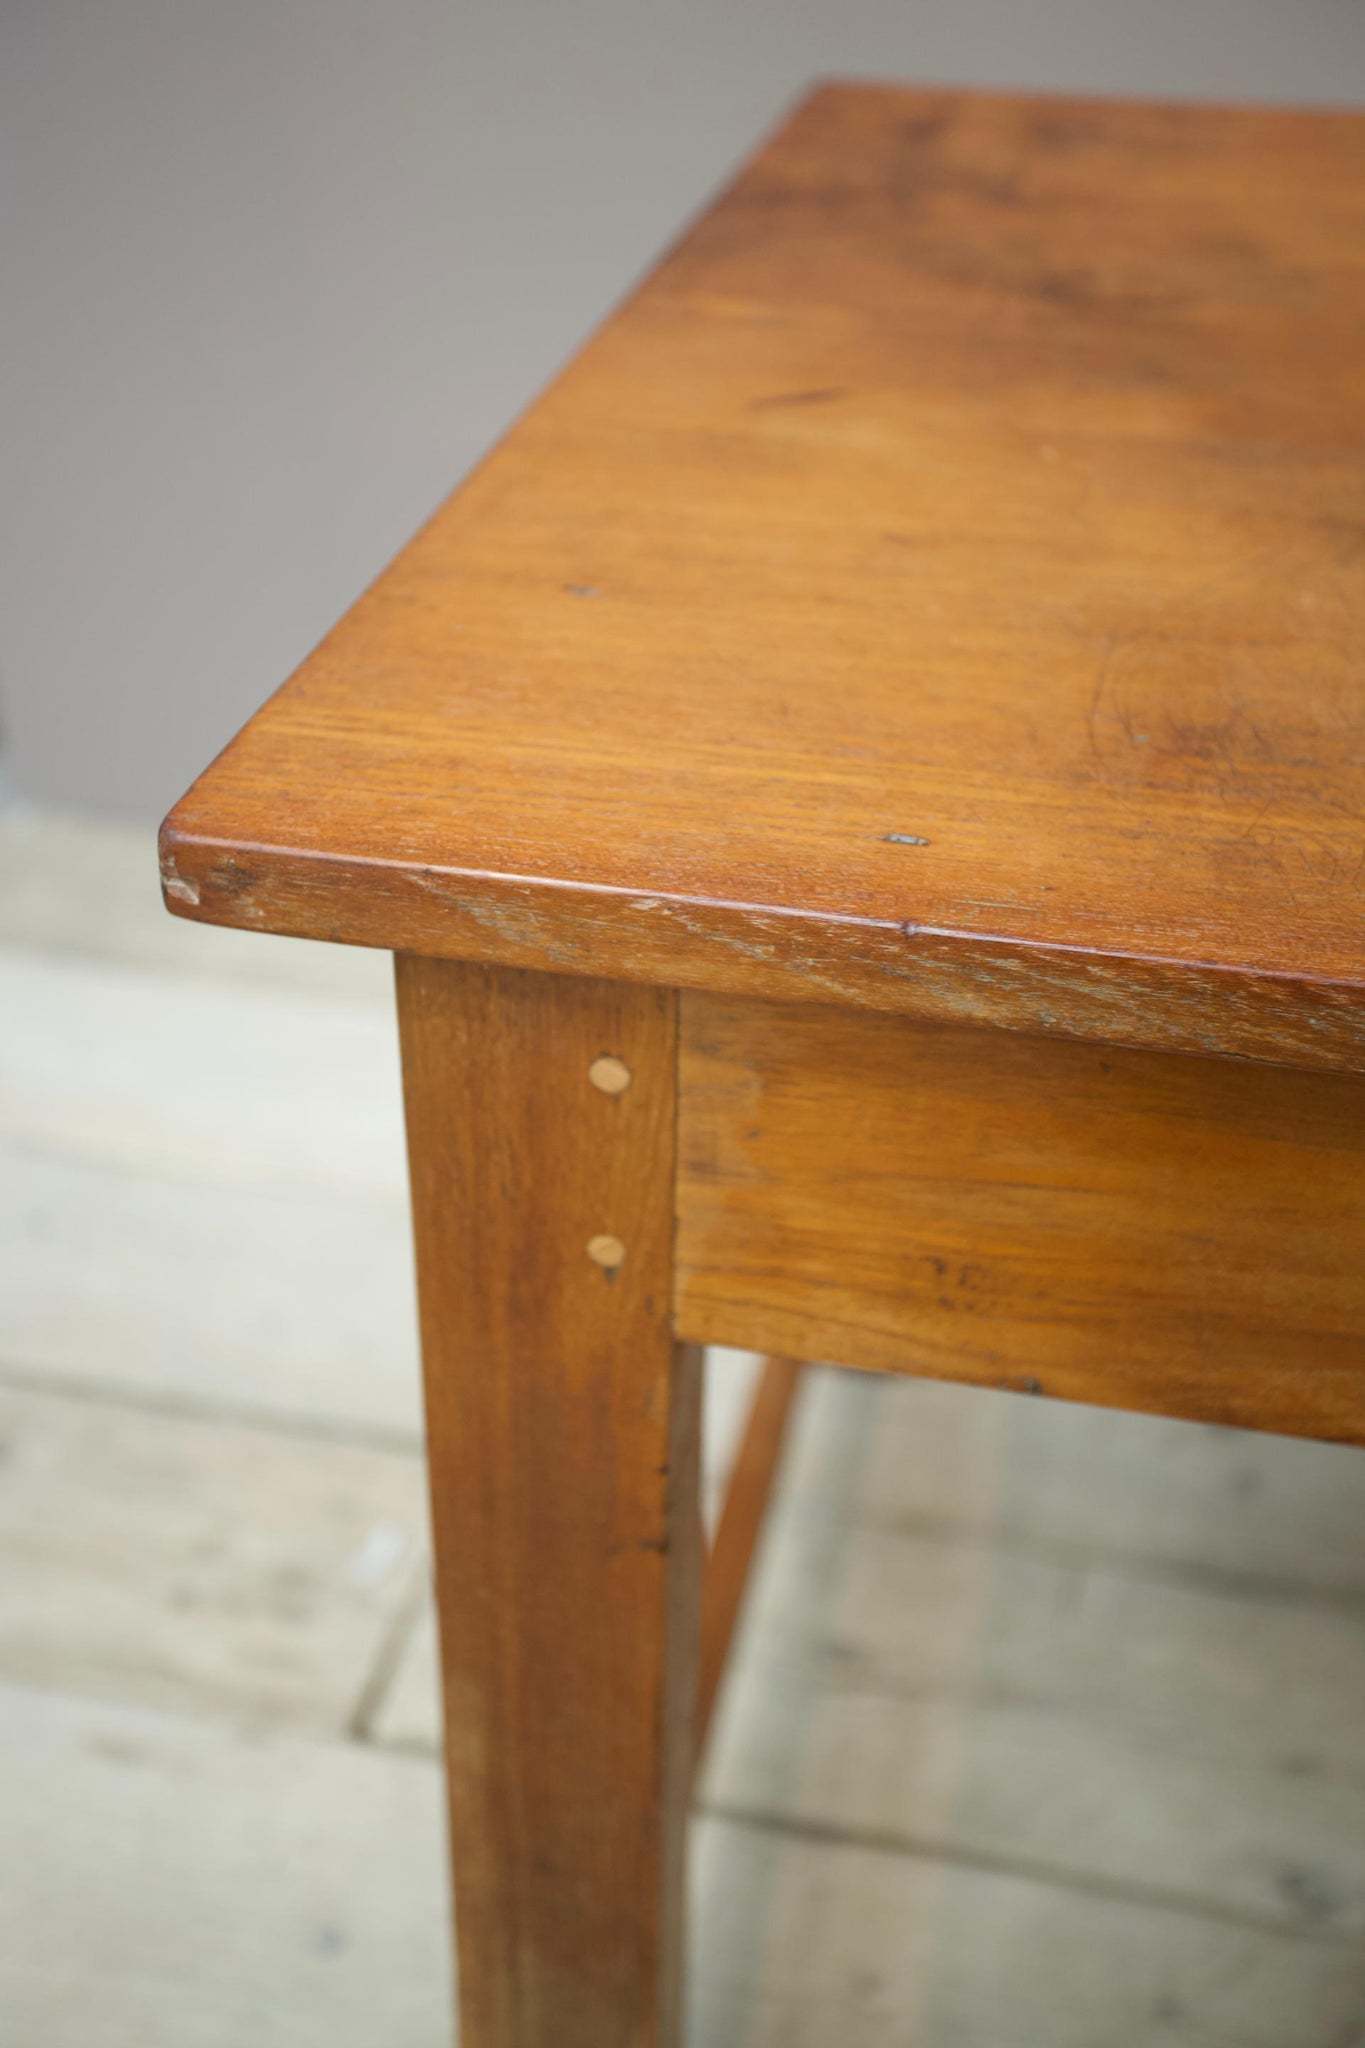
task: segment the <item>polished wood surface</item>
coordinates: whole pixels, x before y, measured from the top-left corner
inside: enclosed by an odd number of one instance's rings
[[[742,1606],[747,1582],[781,1458],[792,1406],[804,1369],[802,1360],[771,1356],[764,1363],[732,1472],[703,1577],[699,1668],[696,1711],[697,1749],[702,1752]]]
[[[1142,1045],[1365,1069],[1365,709],[1356,662],[1365,591],[1361,421],[1365,412],[1365,118],[832,86],[815,94],[175,810],[162,843],[167,900],[180,914],[257,928],[677,986],[807,998]]]
[[[1365,1443],[1365,712],[1356,651],[1365,603],[1365,118],[840,86],[817,91],[184,799],[162,829],[165,898],[184,917],[396,950],[418,1258],[465,2048],[677,2048],[686,1800],[698,1722],[709,1713],[782,1435],[794,1370],[770,1368],[703,1593],[696,1487],[699,1345],[710,1342]]]
[[[1259,1428],[1365,1443],[1365,1081],[1225,1061],[1179,1058],[858,1014],[689,994],[681,1002],[677,1321],[682,1336]]]
[[[472,2048],[604,2048],[605,2043],[674,2048],[677,2034],[686,1804],[691,1778],[701,1552],[698,1492],[700,1354],[674,1344],[670,1318],[676,999],[666,993],[404,957],[398,979],[426,1392],[459,1956],[461,2042]],[[630,1085],[613,1096],[592,1084],[589,1069],[605,1054],[629,1068]],[[607,1270],[586,1249],[599,1233],[620,1237],[625,1256]]]

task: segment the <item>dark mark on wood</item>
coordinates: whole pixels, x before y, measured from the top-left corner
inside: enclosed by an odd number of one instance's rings
[[[759,397],[750,402],[750,410],[755,411],[814,405],[833,402],[844,395],[839,387],[822,387],[813,389],[801,390]]]

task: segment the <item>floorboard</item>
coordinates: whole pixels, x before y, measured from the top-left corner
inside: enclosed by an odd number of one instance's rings
[[[434,1768],[351,1744],[322,1742],[0,1685],[0,1809],[5,1816],[0,1868],[0,2033],[6,2048],[381,2048],[448,2048],[450,1997],[440,1786]]]
[[[433,1766],[359,1745],[308,1741],[0,1686],[0,1801],[6,1816],[6,1857],[0,1865],[0,1996],[7,2048],[401,2048],[450,2048],[440,1785]],[[704,1818],[695,1840],[690,2048],[1087,2048],[1346,2048],[1365,2019],[1365,1960],[1357,1948],[1333,1948],[938,1862]]]
[[[938,1530],[971,1541],[1097,1562],[1169,1583],[1192,1579],[1271,1600],[1334,1599],[1365,1606],[1365,1456],[1353,1448],[922,1381],[894,1382],[875,1374],[819,1374],[802,1400],[785,1469],[787,1497],[832,1506],[851,1519],[910,1532]]]
[[[417,1458],[343,1443],[308,1443],[278,1432],[204,1423],[60,1395],[0,1387],[0,1678],[46,1689],[200,1715],[229,1715],[248,1725],[341,1733],[349,1725],[376,1658],[427,1573],[426,1502]]]
[[[418,1448],[423,1428],[408,1206],[398,1192],[292,1186],[227,1185],[79,1160],[30,1155],[0,1146],[0,1379],[46,1382],[207,1416],[247,1417],[331,1435],[343,1431]]]
[[[267,1189],[281,1185],[339,1187],[403,1196],[406,1187],[394,1018],[365,1005],[337,1003],[297,992],[211,982],[75,959],[0,952],[0,1142],[12,1150],[218,1184]]]

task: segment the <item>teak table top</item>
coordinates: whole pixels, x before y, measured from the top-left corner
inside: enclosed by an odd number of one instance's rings
[[[831,85],[803,105],[174,810],[163,838],[168,899],[182,914],[304,935],[688,986],[815,999],[1365,1072],[1365,118]]]

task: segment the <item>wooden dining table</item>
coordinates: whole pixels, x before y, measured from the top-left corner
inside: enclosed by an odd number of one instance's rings
[[[161,834],[165,901],[178,916],[395,953],[428,1418],[463,2048],[670,2048],[678,2040],[688,1794],[802,1359],[1324,1438],[1365,1442],[1365,116],[829,83],[810,94],[175,808]],[[701,1346],[768,1355],[729,1501],[707,1556],[697,1486]]]

